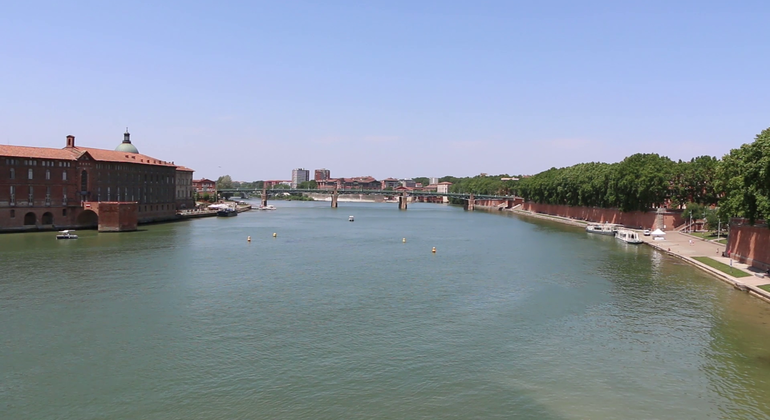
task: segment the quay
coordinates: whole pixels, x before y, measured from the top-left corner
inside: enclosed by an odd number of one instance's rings
[[[653,240],[651,236],[643,236],[640,229],[640,235],[644,240],[644,244],[652,247],[661,252],[684,261],[712,275],[739,290],[746,292],[770,304],[770,292],[759,287],[760,286],[770,285],[770,278],[763,272],[746,264],[733,260],[725,255],[725,245],[681,232],[671,230],[666,232],[665,240]],[[509,211],[521,216],[530,217],[553,221],[574,226],[585,227],[589,222],[564,217],[541,214],[514,208]],[[706,257],[731,267],[741,273],[748,274],[744,277],[736,277],[709,266],[695,259],[697,257]]]

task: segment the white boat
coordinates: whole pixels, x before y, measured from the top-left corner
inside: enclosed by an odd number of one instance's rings
[[[613,234],[614,236],[619,226],[615,224],[595,224],[589,224],[586,228],[586,232],[612,236]]]
[[[268,204],[269,205],[264,206],[260,205],[258,208],[258,210],[276,210],[276,207]]]
[[[56,239],[78,239],[77,235],[73,233],[75,231],[73,230],[64,230],[59,232],[59,233],[56,237]]]
[[[350,215],[348,220],[351,222],[355,221],[354,220],[354,216]]]
[[[640,244],[644,242],[640,237],[638,232],[631,230],[622,229],[618,229],[616,233],[615,237],[627,243],[632,244]]]

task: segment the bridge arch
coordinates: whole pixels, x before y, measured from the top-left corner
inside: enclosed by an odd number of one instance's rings
[[[77,224],[82,227],[96,227],[98,224],[98,215],[94,211],[90,210],[85,210],[79,214],[77,218]]]

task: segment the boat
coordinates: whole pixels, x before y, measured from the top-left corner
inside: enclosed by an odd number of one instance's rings
[[[622,229],[618,229],[615,236],[618,239],[630,244],[640,244],[644,242],[639,236],[638,232],[631,230]]]
[[[604,223],[606,224],[589,224],[586,228],[586,232],[591,233],[614,236],[618,229],[618,225],[614,224],[610,224]]]
[[[78,239],[77,235],[73,233],[75,231],[73,230],[64,230],[59,232],[59,234],[57,234],[56,239]]]
[[[258,208],[258,210],[276,210],[276,207],[268,204],[269,205],[262,206],[261,204]]]
[[[229,207],[227,208],[221,209],[217,211],[217,216],[220,217],[230,217],[237,216],[238,214],[237,210],[235,208]]]
[[[350,215],[348,220],[351,222],[355,221],[354,220],[354,216]]]

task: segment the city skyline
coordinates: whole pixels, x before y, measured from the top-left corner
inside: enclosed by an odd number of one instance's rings
[[[0,45],[6,64],[0,71],[5,81],[0,104],[0,144],[57,147],[69,133],[93,147],[111,149],[128,125],[138,148],[152,156],[170,156],[196,170],[196,178],[214,178],[227,174],[238,180],[281,179],[290,168],[331,168],[338,175],[406,178],[420,176],[473,176],[481,173],[519,175],[591,161],[616,162],[634,153],[656,153],[684,161],[703,154],[720,157],[752,139],[769,124],[770,107],[764,99],[770,91],[764,72],[769,60],[763,31],[770,5],[755,1],[727,4],[652,2],[632,5],[598,1],[578,5],[565,1],[531,4],[507,1],[422,3],[406,2],[361,3],[335,1],[320,3],[213,4],[172,2],[98,5],[81,2],[9,3],[0,17],[0,35],[11,41]]]

